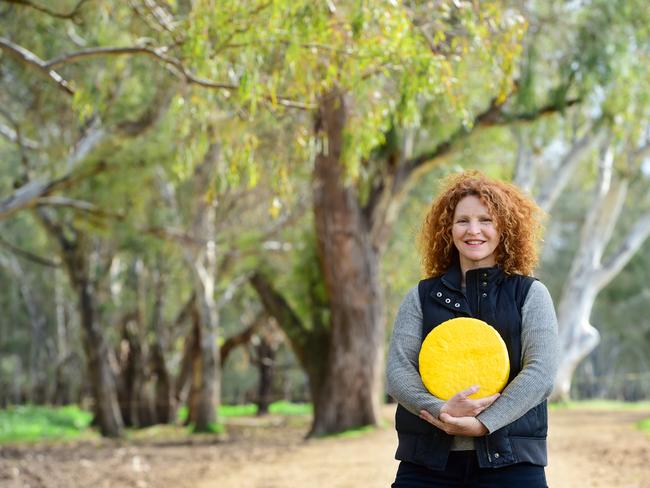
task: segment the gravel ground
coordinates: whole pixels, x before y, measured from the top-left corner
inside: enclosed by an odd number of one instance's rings
[[[385,407],[386,427],[354,437],[303,441],[309,419],[271,417],[232,420],[229,425],[227,438],[211,436],[188,439],[161,439],[120,442],[107,441],[7,446],[0,447],[0,486],[8,488],[83,488],[123,487],[252,488],[288,488],[389,487],[398,465],[393,456],[397,440],[392,425],[393,407]],[[650,488],[650,437],[634,428],[634,422],[650,416],[650,411],[616,411],[576,409],[551,411],[550,422],[548,482],[551,488]]]

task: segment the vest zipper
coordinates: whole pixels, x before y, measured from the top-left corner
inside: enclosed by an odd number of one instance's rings
[[[481,296],[480,277],[476,282],[476,295],[475,295],[477,303],[477,315],[476,319],[481,317]]]

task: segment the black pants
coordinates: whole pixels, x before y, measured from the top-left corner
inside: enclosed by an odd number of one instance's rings
[[[475,451],[451,451],[446,469],[439,471],[434,471],[419,465],[402,461],[399,466],[392,488],[452,488],[456,487],[477,488],[547,488],[544,467],[526,463],[516,464],[500,468],[479,468]]]

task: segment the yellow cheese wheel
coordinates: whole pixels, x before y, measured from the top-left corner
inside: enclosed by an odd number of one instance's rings
[[[469,397],[474,399],[485,397],[501,391],[507,383],[510,368],[507,347],[498,332],[485,322],[477,319],[464,317],[449,320],[435,327],[424,340],[419,355],[419,369],[425,387],[436,397],[447,400],[457,393],[473,385],[479,385],[479,390]]]

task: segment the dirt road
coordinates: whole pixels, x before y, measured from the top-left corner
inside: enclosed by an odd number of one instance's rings
[[[62,446],[0,447],[0,486],[10,488],[130,487],[245,488],[291,488],[295,487],[334,488],[344,487],[385,488],[392,482],[397,465],[393,458],[396,440],[391,421],[392,409],[386,408],[387,427],[355,437],[303,441],[305,419],[294,418],[240,419],[230,426],[230,439],[219,441],[207,436],[188,442],[141,441],[136,443],[78,443]],[[613,412],[600,410],[558,410],[550,414],[550,465],[547,472],[550,488],[650,488],[650,437],[635,429],[634,422],[650,416],[650,411]]]

